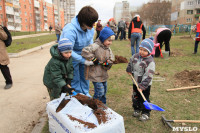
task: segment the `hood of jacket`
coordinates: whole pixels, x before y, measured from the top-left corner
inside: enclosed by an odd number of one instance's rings
[[[132,20],[132,21],[139,22],[141,21],[140,17],[138,18],[139,17],[134,17]]]
[[[93,42],[97,44],[104,49],[108,49],[110,47],[107,47],[101,42],[99,38],[98,38]]]
[[[52,57],[57,59],[60,60],[69,60],[65,58],[61,55],[61,54],[58,49],[58,44],[54,45],[53,45],[50,50],[50,53]]]
[[[78,31],[83,32],[87,32],[83,30],[80,25],[78,21],[78,16],[77,16],[73,18],[71,22],[71,23]]]

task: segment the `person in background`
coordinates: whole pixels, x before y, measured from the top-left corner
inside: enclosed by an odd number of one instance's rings
[[[13,83],[12,78],[10,73],[10,69],[9,69],[8,65],[10,62],[10,60],[6,49],[6,45],[5,45],[4,41],[7,40],[8,37],[1,24],[0,26],[0,68],[3,75],[6,81],[5,80],[6,85],[5,85],[4,89],[10,89],[12,87]]]
[[[130,22],[128,34],[128,38],[131,42],[131,49],[132,55],[139,52],[139,44],[141,40],[142,36],[142,31],[143,33],[143,39],[145,39],[146,31],[146,30],[141,20],[139,15],[135,15],[131,22]],[[136,45],[136,49],[134,49],[135,43]]]
[[[151,55],[152,49],[153,51],[154,44],[152,40],[148,38],[149,39],[144,39],[141,43],[139,50],[139,53],[134,54],[131,58],[129,63],[128,64],[126,71],[128,74],[133,76],[137,83],[138,84],[139,90],[138,90],[136,85],[134,83],[133,85],[133,89],[132,102],[133,102],[132,106],[134,109],[133,116],[135,117],[139,117],[140,122],[141,121],[145,121],[149,119],[151,110],[147,110],[143,104],[144,101],[139,91],[143,91],[142,92],[147,100],[149,102],[150,102],[150,98],[149,100],[153,76],[155,72],[155,63],[153,58]]]
[[[72,53],[74,73],[74,77],[72,81],[72,88],[75,88],[75,91],[78,93],[82,93],[90,97],[91,97],[89,93],[89,80],[86,80],[84,75],[85,65],[89,66],[94,64],[92,63],[94,62],[85,60],[85,58],[81,56],[82,49],[87,46],[91,44],[93,44],[94,29],[93,27],[95,23],[98,19],[98,14],[96,10],[90,6],[85,6],[79,11],[78,15],[73,18],[71,22],[72,23],[67,24],[63,29],[63,31],[61,35],[61,39],[64,38],[68,38],[72,43],[73,48]]]
[[[196,54],[197,52],[198,46],[200,39],[200,20],[196,25],[196,36],[194,48],[194,53],[192,54]]]
[[[120,33],[121,33],[120,40],[120,41],[123,40],[124,36],[124,34],[126,26],[125,22],[122,17],[121,19],[118,23],[118,30],[117,35],[115,39],[116,40],[117,40]]]
[[[108,22],[108,27],[110,27],[115,34],[117,32],[117,28],[115,19],[114,18],[110,18]]]
[[[62,29],[62,28],[59,23],[58,23],[55,28],[55,31],[57,39],[57,44],[59,41],[60,37]]]
[[[158,28],[156,31],[156,35],[154,36],[154,40],[152,41],[156,44],[158,43],[160,44],[159,47],[156,47],[155,52],[155,57],[159,57],[161,54],[162,56],[162,54],[161,50],[163,46],[165,43],[165,51],[169,51],[169,56],[170,54],[170,42],[171,36],[172,34],[170,29],[168,28]],[[164,44],[163,43],[164,41]]]
[[[100,32],[102,29],[102,27],[101,20],[98,20],[98,22],[96,26],[96,31],[97,33],[96,40],[99,36]]]
[[[125,41],[126,39],[126,35],[127,31],[129,28],[129,22],[127,21],[126,20],[125,24],[124,37],[123,37]]]
[[[49,29],[50,35],[51,33],[52,28],[53,29],[51,25],[50,24]]]
[[[109,27],[105,27],[100,33],[100,34],[99,38],[95,41],[95,43],[84,48],[83,47],[82,53],[81,55],[86,59],[92,61],[93,61],[94,65],[90,66],[89,69],[88,74],[86,74],[88,79],[93,82],[95,92],[93,98],[101,101],[105,104],[106,104],[106,100],[107,86],[108,75],[107,71],[111,68],[112,65],[114,60],[114,56],[110,48],[110,46],[115,38],[114,33]],[[88,71],[84,72],[87,73],[87,72]]]
[[[50,99],[51,100],[55,99],[60,97],[61,93],[68,93],[71,95],[73,90],[75,90],[75,89],[70,87],[71,85],[71,81],[73,78],[73,68],[71,55],[72,51],[72,43],[66,38],[64,38],[60,40],[59,43],[51,47],[50,52],[52,57],[51,58],[45,68],[43,79],[43,82],[45,86],[46,86],[49,93]]]

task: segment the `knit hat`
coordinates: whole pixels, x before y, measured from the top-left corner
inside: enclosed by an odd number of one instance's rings
[[[145,39],[142,41],[140,46],[138,46],[144,48],[150,53],[148,54],[152,53],[153,47],[154,47],[154,43],[151,39],[147,38],[148,39]]]
[[[114,35],[114,32],[109,28],[111,27],[104,27],[101,31],[99,37],[99,38],[102,43],[108,38],[113,35]]]
[[[66,52],[72,52],[73,46],[72,47],[72,42],[68,39],[66,38],[64,38],[60,40],[58,45],[58,49],[61,53]]]

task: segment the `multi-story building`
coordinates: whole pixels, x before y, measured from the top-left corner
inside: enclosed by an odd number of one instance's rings
[[[58,8],[56,4],[49,3],[44,0],[0,0],[0,24],[3,25],[7,26],[8,29],[14,31],[43,31],[48,30],[50,25],[51,25],[54,30],[55,24],[60,23],[63,28],[65,24],[70,22],[71,20],[75,15],[75,0],[60,0],[63,5],[63,1],[65,1],[65,5],[66,3],[68,5],[64,7],[64,9],[61,7]]]
[[[53,4],[58,6],[59,4],[60,9],[57,9],[60,10],[61,9],[64,10],[64,24],[70,23],[72,18],[75,16],[75,0],[58,0],[60,1],[56,0],[52,0]]]
[[[129,2],[125,1],[121,1],[123,2],[116,2],[114,7],[113,12],[114,12],[113,15],[117,23],[118,22],[121,20],[122,17],[125,21],[130,21],[131,20],[129,8]]]
[[[172,0],[172,4],[171,17],[171,24],[175,25],[176,24],[189,24],[193,25],[196,24],[199,20],[200,22],[200,0]]]

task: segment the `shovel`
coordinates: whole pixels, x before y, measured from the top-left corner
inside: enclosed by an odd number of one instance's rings
[[[167,120],[163,115],[162,117],[162,121],[164,124],[165,125],[169,125],[167,126],[173,129],[172,124],[171,126],[170,122],[177,123],[200,123],[200,120]]]
[[[165,110],[156,105],[153,104],[148,102],[142,92],[143,91],[140,91],[137,83],[132,75],[131,76],[131,77],[137,88],[137,89],[140,93],[144,101],[143,103],[146,109],[151,110],[161,111],[165,111]]]
[[[65,106],[69,101],[69,99],[66,100],[65,97],[64,97],[56,109],[56,112],[58,112],[64,108]],[[74,91],[73,91],[71,96],[70,94],[70,100],[72,95],[73,96],[77,95],[78,94]],[[67,84],[68,87],[71,88],[71,86]]]

